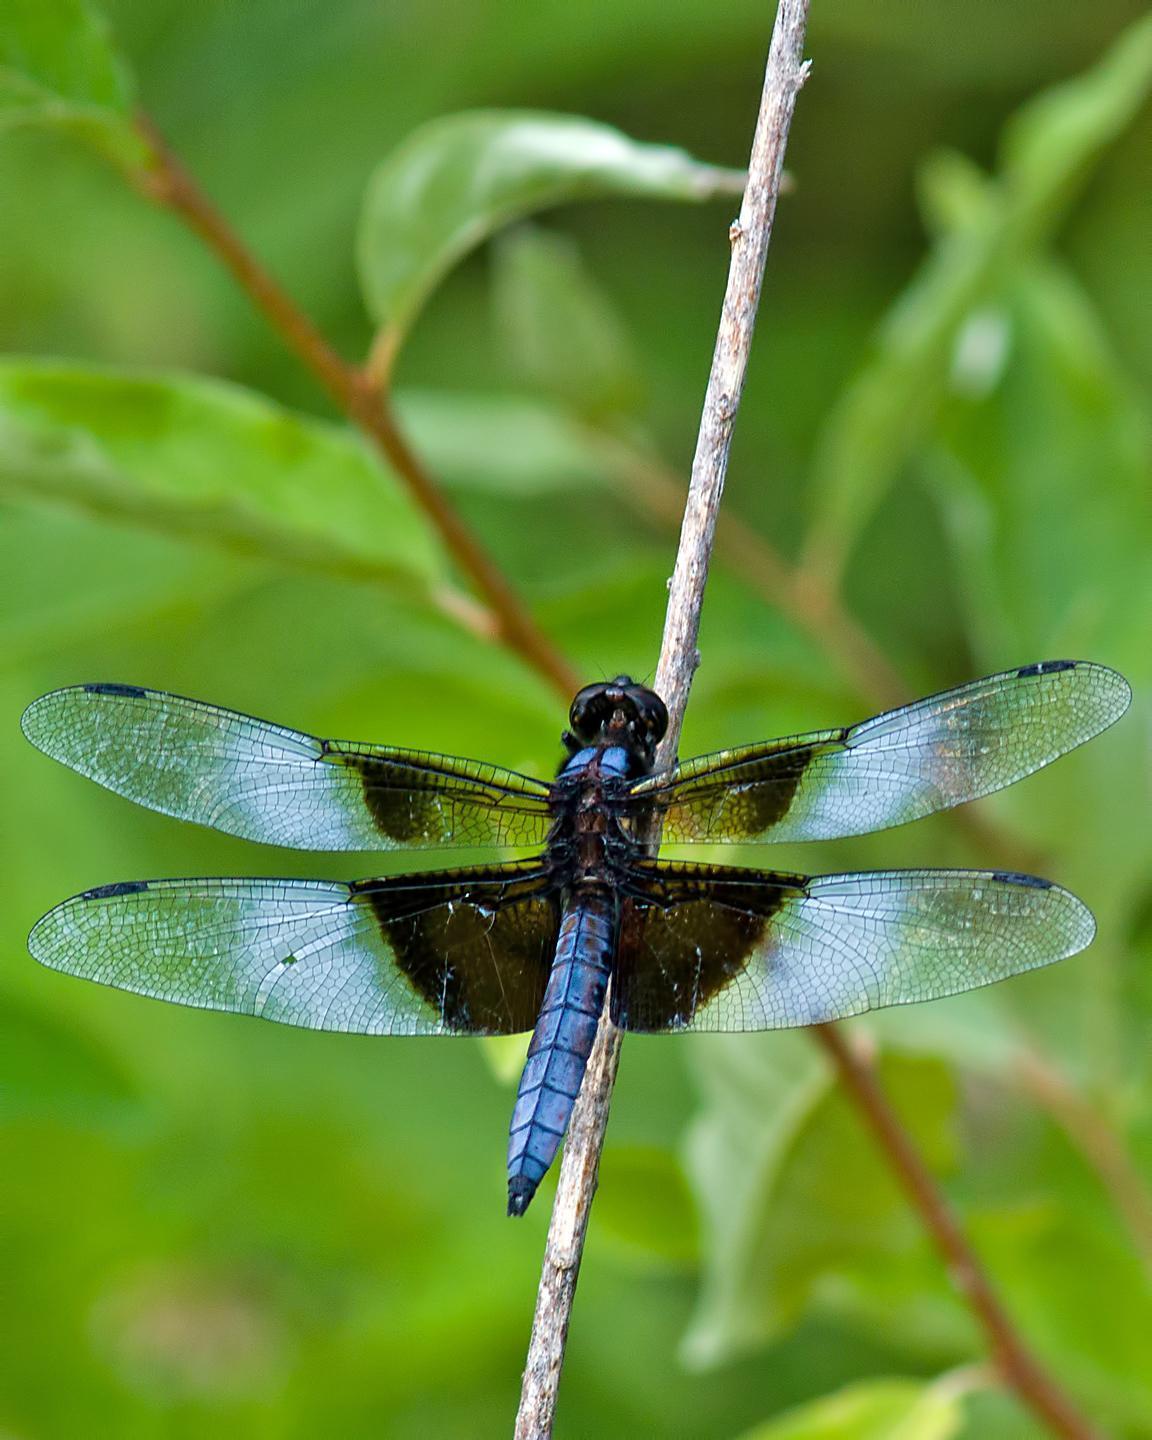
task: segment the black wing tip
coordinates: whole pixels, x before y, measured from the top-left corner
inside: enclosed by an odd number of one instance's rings
[[[135,698],[146,697],[151,693],[145,688],[129,684],[114,682],[94,682],[75,687],[87,693]]]
[[[537,1184],[526,1176],[521,1175],[510,1178],[508,1185],[508,1196],[507,1213],[509,1217],[520,1217],[524,1215],[536,1192]]]
[[[113,882],[87,890],[78,895],[75,899],[85,901],[98,900],[139,893],[146,891],[150,888],[151,882],[147,881],[127,881],[123,882]]]
[[[1016,674],[1019,679],[1058,673],[1078,668],[1083,663],[1070,660],[1051,660],[1032,663],[1018,668]]]
[[[1005,883],[1044,890],[1049,890],[1057,888],[1053,882],[1046,879],[1022,872],[1006,871],[997,871],[993,873],[992,879]]]
[[[1130,687],[1126,678],[1115,668],[1095,660],[1053,659],[1035,662],[1019,667],[1014,672],[1017,677],[1022,678],[1045,676],[1079,670],[1093,673],[1119,683],[1120,688],[1130,694]]]

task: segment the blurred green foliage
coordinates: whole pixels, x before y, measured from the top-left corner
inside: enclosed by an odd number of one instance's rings
[[[135,810],[27,751],[16,723],[27,700],[55,685],[100,678],[168,688],[324,732],[471,754],[545,774],[556,764],[562,711],[545,684],[439,604],[453,574],[437,538],[193,238],[123,183],[151,154],[130,120],[142,102],[242,232],[349,356],[368,351],[375,316],[407,339],[396,370],[401,423],[552,635],[587,676],[654,666],[674,535],[634,503],[636,466],[687,471],[726,265],[730,175],[746,153],[768,31],[760,4],[453,5],[109,0],[110,29],[80,0],[7,0],[0,21],[0,454],[0,748],[5,779],[0,1008],[0,1429],[14,1436],[496,1436],[510,1431],[548,1204],[515,1227],[503,1218],[503,1152],[516,1047],[336,1037],[168,1008],[39,972],[23,950],[26,928],[56,899],[100,881],[164,874],[366,874],[380,862],[266,852]],[[918,6],[816,0],[807,50],[815,59],[787,157],[797,188],[781,205],[726,503],[785,552],[843,572],[846,602],[918,693],[1045,655],[1084,654],[1126,671],[1138,700],[1118,732],[983,808],[1097,910],[1101,935],[1085,957],[993,991],[867,1020],[890,1094],[949,1191],[1027,1336],[1100,1425],[1125,1437],[1152,1437],[1152,896],[1148,749],[1152,567],[1152,329],[1148,328],[1152,31],[1138,4]],[[1022,1440],[1037,1428],[982,1372],[980,1337],[849,1106],[802,1035],[627,1041],[562,1392],[559,1436],[754,1436],[761,1440]],[[685,752],[854,719],[869,710],[828,652],[719,563],[711,581]],[[1003,861],[938,818],[902,832],[772,855],[782,867]]]

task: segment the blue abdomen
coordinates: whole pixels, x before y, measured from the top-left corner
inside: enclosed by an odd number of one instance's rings
[[[602,891],[581,891],[570,899],[562,917],[556,952],[538,1022],[532,1038],[512,1118],[508,1157],[509,1215],[522,1215],[558,1151],[579,1091],[603,1006],[615,951],[617,921],[616,906],[610,894]]]

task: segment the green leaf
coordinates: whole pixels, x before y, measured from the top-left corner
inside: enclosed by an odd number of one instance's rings
[[[592,418],[634,413],[643,397],[643,382],[639,364],[621,317],[584,264],[577,245],[567,238],[523,225],[509,233],[495,248],[494,299],[497,321],[516,372],[528,383],[563,402],[579,414]]]
[[[925,227],[935,239],[956,231],[975,230],[989,220],[990,210],[996,203],[996,192],[987,174],[963,153],[946,149],[933,152],[921,163],[916,177],[917,195]]]
[[[469,252],[514,220],[564,203],[618,196],[696,203],[741,192],[743,173],[705,165],[679,149],[638,143],[614,128],[576,116],[530,111],[474,111],[443,117],[414,131],[376,170],[369,183],[358,236],[358,262],[362,288],[370,314],[397,339],[404,335],[445,274]]]
[[[1001,383],[985,398],[954,402],[943,421],[935,465],[936,488],[962,562],[959,567],[979,652],[987,657],[1024,653],[1095,653],[1139,674],[1147,672],[1146,615],[1152,600],[1152,510],[1147,501],[1152,469],[1152,434],[1141,398],[1123,373],[1089,299],[1063,268],[1037,261],[1021,272],[1008,298],[1013,348]]]
[[[301,417],[230,384],[187,377],[136,376],[108,369],[22,360],[0,361],[0,495],[140,522],[167,533],[190,535],[287,564],[414,589],[432,584],[443,573],[442,558],[425,524],[388,474],[353,436],[338,428]]]
[[[968,1183],[990,1197],[1001,1190],[1000,1204],[983,1203],[970,1222],[973,1244],[1004,1293],[1012,1296],[1014,1323],[1099,1425],[1106,1434],[1145,1436],[1152,1413],[1152,1374],[1149,1370],[1147,1336],[1152,1333],[1152,1291],[1146,1266],[1142,1264],[1112,1209],[1099,1203],[1099,1177],[1087,1181],[1068,1166],[1061,1167],[1050,1149],[1035,1155],[1004,1152],[990,1126],[985,1134],[1000,1173],[976,1157]]]
[[[713,1055],[705,1106],[690,1135],[688,1171],[704,1220],[704,1277],[697,1311],[683,1345],[684,1358],[695,1366],[713,1366],[783,1335],[816,1300],[848,1316],[884,1315],[889,1334],[914,1329],[919,1344],[947,1351],[957,1343],[950,1298],[936,1312],[923,1294],[941,1281],[921,1229],[855,1109],[830,1079],[811,1044],[803,1036],[776,1034],[732,1041],[730,1056]],[[885,1056],[880,1066],[883,1088],[934,1170],[953,1162],[954,1088],[947,1068],[933,1059]]]
[[[964,1419],[960,1388],[945,1380],[932,1384],[897,1379],[868,1381],[853,1385],[837,1393],[806,1404],[747,1432],[742,1440],[949,1440],[960,1432]]]
[[[396,409],[416,450],[426,458],[432,471],[443,484],[456,489],[492,492],[496,495],[526,497],[607,487],[619,476],[620,467],[586,427],[549,400],[520,395],[407,391],[396,394]]]
[[[1152,16],[1135,23],[1096,67],[1028,104],[1006,131],[1001,170],[981,216],[968,205],[965,226],[940,240],[888,314],[869,360],[834,406],[819,442],[813,470],[814,509],[808,561],[833,582],[861,532],[929,427],[947,391],[957,340],[970,317],[987,305],[1023,258],[1047,242],[1093,164],[1132,121],[1152,86]]]
[[[785,1033],[778,1036],[702,1038],[692,1055],[702,1094],[702,1106],[689,1131],[686,1143],[686,1167],[701,1216],[704,1272],[696,1312],[683,1346],[687,1361],[704,1366],[777,1328],[777,1304],[771,1296],[754,1297],[747,1293],[749,1255],[760,1243],[759,1229],[789,1148],[829,1091],[832,1079],[814,1048],[798,1035]]]
[[[217,551],[205,552],[132,529],[129,555],[121,555],[124,537],[105,524],[96,529],[81,516],[6,506],[0,526],[0,573],[5,577],[0,596],[0,673],[40,663],[70,651],[91,657],[93,636],[108,637],[166,623],[191,610],[202,614],[206,606],[241,583],[237,568],[250,580],[245,567]],[[45,573],[52,573],[52,584],[45,585]]]
[[[25,124],[66,130],[91,145],[128,170],[140,169],[148,163],[149,146],[132,124],[133,88],[128,69],[113,46],[103,16],[84,0],[6,0],[0,12],[0,130]]]
[[[1006,126],[1001,147],[1001,175],[1013,198],[1022,230],[1042,232],[1062,213],[1103,149],[1126,129],[1147,101],[1152,75],[1152,14],[1147,14],[1130,26],[1097,65],[1080,77],[1054,87],[1027,103]]]
[[[594,1222],[599,1235],[632,1258],[666,1267],[687,1268],[696,1264],[699,1258],[698,1221],[694,1201],[683,1171],[675,1156],[659,1146],[608,1145],[602,1159]]]

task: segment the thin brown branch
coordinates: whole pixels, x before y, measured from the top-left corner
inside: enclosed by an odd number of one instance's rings
[[[879,1085],[872,1063],[837,1027],[822,1024],[812,1032],[835,1065],[843,1086],[865,1119],[881,1149],[925,1223],[948,1268],[950,1277],[984,1330],[990,1353],[1001,1379],[1053,1434],[1072,1440],[1099,1440],[1100,1433],[1080,1414],[1070,1399],[1030,1352],[1008,1316],[945,1198]]]
[[[440,536],[458,566],[493,613],[498,638],[550,681],[566,699],[580,682],[566,660],[539,629],[498,566],[463,521],[398,428],[387,396],[377,382],[340,356],[269,272],[262,266],[180,162],[145,115],[136,121],[152,152],[154,163],[140,178],[141,188],[152,200],[180,217],[222,262],[288,346],[320,382],[337,406],[364,434],[397,475]]]
[[[383,394],[391,389],[392,376],[402,340],[400,333],[393,327],[385,325],[376,332],[364,360],[361,371],[364,382],[370,390]]]
[[[732,257],[670,590],[663,641],[654,686],[669,707],[669,731],[657,757],[658,766],[674,761],[691,682],[698,662],[697,643],[704,593],[734,423],[742,393],[792,114],[808,68],[802,57],[809,0],[781,0],[774,29],[740,217],[731,230]],[[516,1440],[543,1440],[551,1434],[570,1318],[619,1058],[621,1037],[605,1011],[568,1133],[549,1230],[515,1433]]]

